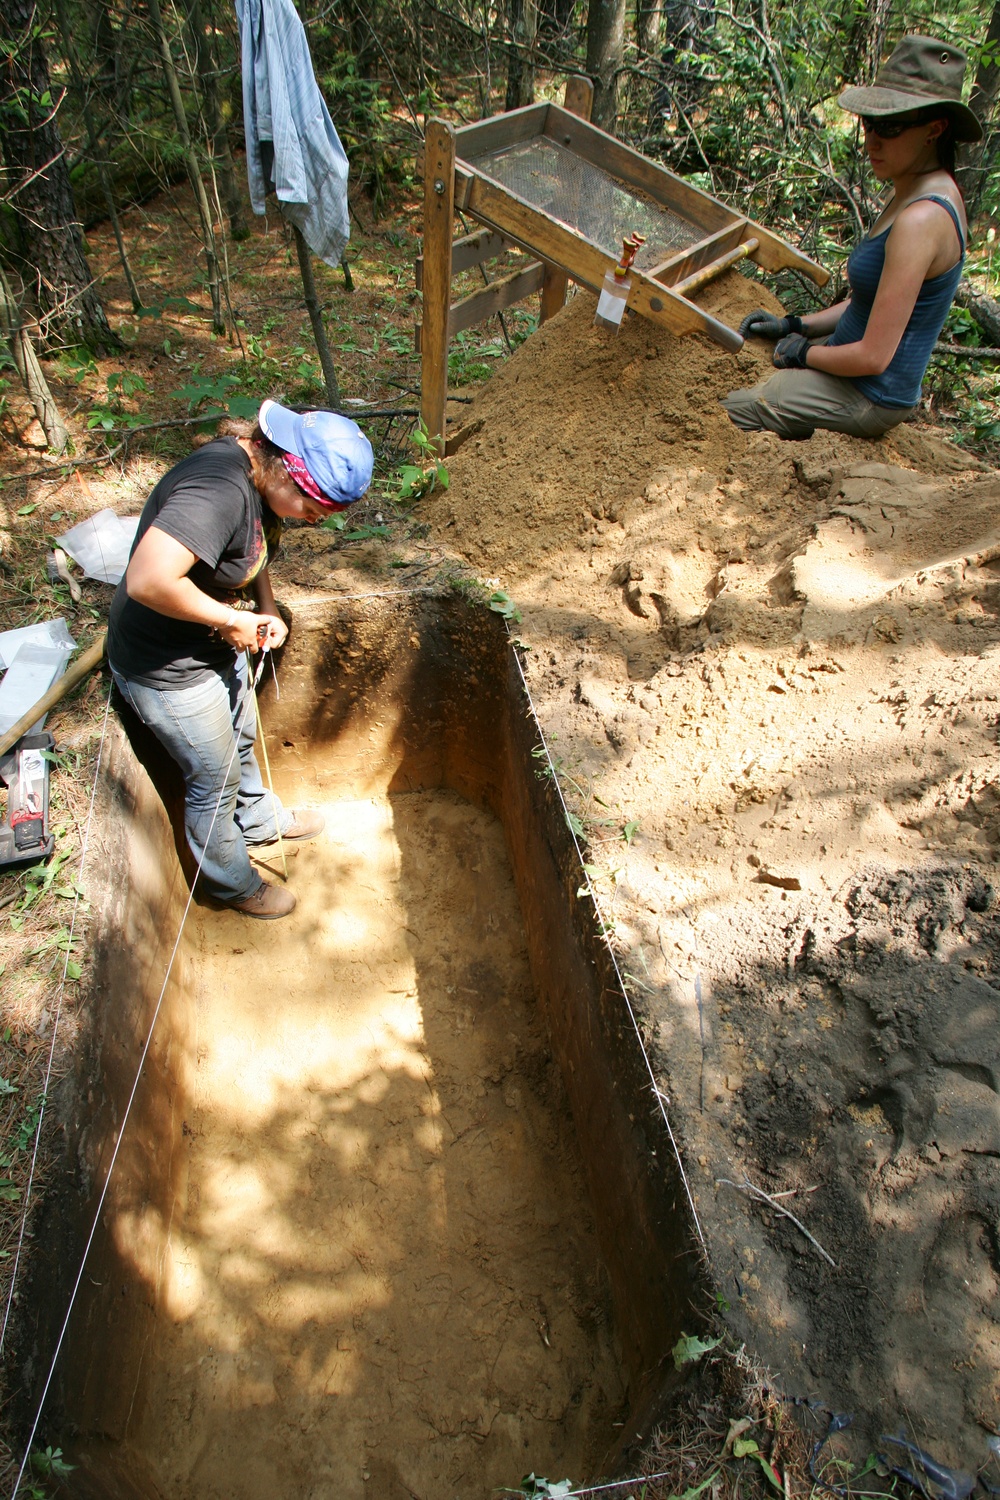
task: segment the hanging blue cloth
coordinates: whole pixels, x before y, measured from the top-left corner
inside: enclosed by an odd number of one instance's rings
[[[285,217],[300,230],[310,250],[332,266],[338,264],[350,236],[347,193],[348,161],[315,78],[305,30],[291,0],[234,0],[241,38],[244,117],[249,188],[254,213],[264,215],[266,192],[273,186]],[[269,181],[262,158],[261,142],[273,142],[273,183]]]

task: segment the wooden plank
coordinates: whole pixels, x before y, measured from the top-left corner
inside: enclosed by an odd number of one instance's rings
[[[665,285],[672,285],[710,261],[715,256],[733,247],[740,242],[746,224],[746,220],[741,219],[721,230],[716,231],[688,249],[673,255],[664,261],[647,270],[647,275],[656,280],[662,280]]]
[[[541,295],[539,321],[542,325],[564,306],[568,285],[568,276],[551,263],[546,263]],[[563,107],[568,113],[589,121],[592,108],[594,89],[592,81],[584,75],[573,75],[567,79]]]
[[[461,160],[467,162],[484,154],[519,144],[543,133],[550,105],[544,102],[522,107],[458,129],[456,133],[456,153]]]
[[[540,290],[543,282],[544,266],[539,260],[497,280],[464,298],[450,307],[448,323],[449,336],[483,321],[512,304]]]
[[[771,231],[753,221],[746,220],[743,232],[758,239],[759,245],[751,258],[765,269],[773,271],[786,268],[797,269],[810,277],[821,288],[830,280],[830,272],[797,250]]]
[[[454,215],[455,153],[455,132],[448,122],[433,118],[427,124],[425,134],[424,220],[423,229],[423,325],[421,367],[421,416],[429,435],[443,448],[446,420],[448,345],[448,324],[452,267],[452,242]]]
[[[582,121],[554,104],[550,106],[544,133],[551,139],[568,148],[588,162],[647,194],[656,202],[678,214],[706,234],[731,224],[737,216],[714,199],[589,122]]]
[[[691,332],[701,332],[728,351],[736,354],[743,346],[744,340],[740,334],[675,292],[632,269],[632,285],[627,304],[628,308],[680,335]]]
[[[449,308],[448,333],[449,339],[458,332],[483,321],[509,306],[537,292],[543,285],[545,266],[542,262],[536,261],[506,277],[495,281],[454,304]],[[414,331],[414,347],[416,353],[422,353],[423,345],[422,325],[416,323]]]
[[[475,174],[470,168],[457,164],[454,170],[454,205],[456,212],[464,212],[467,208],[469,195]]]
[[[591,118],[594,90],[593,83],[589,77],[578,73],[567,78],[563,107],[566,111],[588,122]]]
[[[476,177],[471,188],[469,210],[478,219],[496,228],[565,271],[576,280],[595,291],[599,290],[606,272],[616,264],[615,258],[567,226],[551,219],[486,178]],[[654,322],[677,334],[701,331],[733,351],[742,347],[743,339],[738,334],[668,288],[633,269],[628,306]]]
[[[512,242],[493,231],[483,228],[454,240],[452,244],[452,277],[470,268],[497,256],[512,247]],[[415,284],[418,291],[422,290],[423,278],[423,256],[418,256],[415,262]]]
[[[758,247],[758,241],[752,237],[737,246],[727,251],[716,259],[703,266],[682,280],[673,284],[673,290],[680,295],[687,297],[693,292],[708,284],[743,259],[751,255]]]
[[[543,324],[564,307],[568,286],[568,278],[565,272],[550,263],[545,262],[542,282],[539,318],[539,325]]]

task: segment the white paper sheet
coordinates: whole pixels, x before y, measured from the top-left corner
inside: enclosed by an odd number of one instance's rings
[[[110,509],[105,509],[83,521],[58,538],[57,543],[81,568],[85,575],[102,582],[117,585],[126,569],[139,518],[135,517],[122,518]]]
[[[30,643],[61,647],[67,658],[76,648],[76,643],[70,633],[65,619],[61,618],[42,622],[29,626],[6,631],[0,633],[0,669],[10,667],[22,646]]]
[[[65,671],[70,654],[58,645],[30,642],[21,646],[0,683],[0,736],[12,727],[45,693],[48,689]],[[32,733],[44,727],[45,718],[44,714],[31,728]]]

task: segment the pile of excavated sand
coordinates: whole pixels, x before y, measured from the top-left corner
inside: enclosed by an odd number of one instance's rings
[[[594,298],[581,293],[510,360],[467,410],[473,433],[450,462],[451,486],[421,507],[439,541],[506,586],[522,610],[530,688],[587,835],[599,888],[678,1129],[712,1269],[735,1334],[776,1370],[786,1390],[855,1412],[855,1452],[901,1426],[943,1461],[978,1468],[1000,1396],[1000,947],[994,890],[1000,835],[997,675],[1000,645],[1000,478],[927,430],[906,425],[878,443],[825,434],[794,444],[732,428],[717,399],[766,372],[769,345],[749,346],[734,358],[698,336],[678,340],[635,318],[616,337],[592,325]],[[769,295],[733,273],[706,292],[703,303],[732,326]],[[829,1257],[764,1202],[738,1189],[745,1177],[795,1213]]]

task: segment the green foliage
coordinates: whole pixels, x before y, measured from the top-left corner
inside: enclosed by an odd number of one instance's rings
[[[568,1478],[561,1481],[550,1481],[542,1476],[531,1473],[523,1478],[518,1489],[506,1492],[531,1498],[531,1500],[561,1500],[572,1493],[573,1487],[572,1481]]]
[[[439,456],[437,445],[429,436],[425,425],[421,421],[411,435],[411,444],[417,449],[418,463],[401,465],[399,471],[399,486],[396,497],[400,501],[414,501],[425,497],[437,489],[447,489],[450,481],[449,471]]]
[[[499,614],[506,620],[522,624],[522,616],[517,607],[504,590],[496,590],[490,596],[487,602],[490,610]]]
[[[68,1477],[73,1471],[76,1466],[70,1464],[64,1460],[61,1447],[53,1448],[47,1445],[45,1449],[34,1449],[31,1454],[31,1466],[38,1473],[46,1477],[61,1479]]]
[[[401,161],[398,149],[399,135],[390,100],[377,76],[361,76],[354,54],[346,50],[337,53],[320,77],[319,81],[332,117],[351,160],[353,173],[361,186],[369,191],[376,215],[383,206],[393,185],[401,180]]]
[[[722,1341],[720,1337],[704,1340],[694,1335],[682,1335],[673,1347],[672,1352],[675,1368],[679,1371],[687,1365],[698,1361],[706,1354],[717,1348]]]
[[[493,372],[486,360],[503,359],[507,350],[494,340],[485,340],[474,332],[464,330],[457,333],[450,343],[448,359],[448,378],[451,385],[460,386],[487,380]]]
[[[109,375],[106,380],[107,406],[96,406],[87,418],[87,429],[101,428],[107,431],[121,427],[140,427],[149,419],[145,416],[127,411],[122,403],[141,394],[149,394],[149,389],[143,377],[126,371],[118,371]]]
[[[360,524],[352,527],[344,513],[328,517],[320,523],[319,529],[328,530],[339,533],[344,541],[356,541],[387,538],[390,534],[389,527],[384,524]]]

